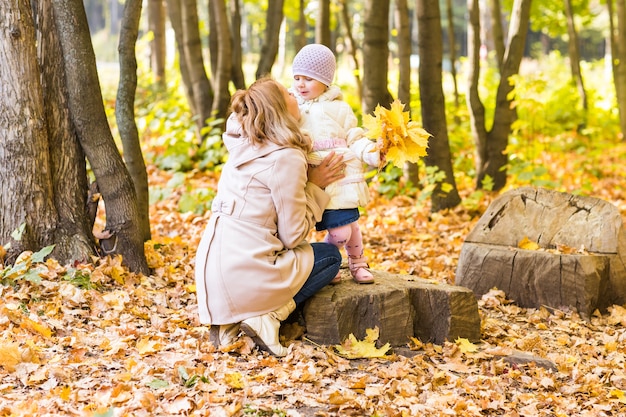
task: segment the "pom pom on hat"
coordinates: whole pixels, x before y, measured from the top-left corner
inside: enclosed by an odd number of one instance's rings
[[[336,60],[332,51],[326,46],[319,44],[309,44],[302,48],[295,57],[292,66],[292,71],[294,76],[298,75],[308,77],[319,81],[328,86],[332,84],[334,78],[336,67]]]

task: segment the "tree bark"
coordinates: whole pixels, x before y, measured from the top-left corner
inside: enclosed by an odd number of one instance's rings
[[[579,124],[579,128],[583,128],[586,124],[587,110],[588,108],[586,91],[584,85],[580,64],[580,55],[579,40],[574,20],[574,16],[572,8],[571,0],[565,0],[565,6],[569,39],[568,40],[568,50],[571,72],[579,93],[584,114],[585,120]]]
[[[502,22],[502,16],[501,9],[500,0],[490,0],[490,5],[491,17],[492,21],[491,24],[492,34],[498,67],[500,69],[502,68],[504,57],[505,51],[504,32]]]
[[[307,27],[308,27],[305,14],[306,0],[299,0],[298,19],[294,38],[294,42],[295,50],[298,51],[304,47],[307,43]]]
[[[0,199],[0,238],[3,245],[10,243],[7,253],[7,261],[12,263],[23,250],[36,250],[52,242],[57,218],[52,196],[51,165],[48,151],[49,147],[44,112],[43,95],[36,46],[36,36],[29,2],[22,0],[10,0],[4,3],[0,15],[0,98]],[[14,239],[10,234],[22,226],[24,231],[20,238]]]
[[[334,51],[334,48],[331,44],[330,17],[330,0],[319,0],[318,2],[317,17],[315,27],[315,39],[316,43],[322,44],[327,46]]]
[[[450,65],[450,70],[451,76],[453,83],[454,99],[455,107],[458,108],[460,99],[459,98],[459,94],[457,81],[456,62],[456,51],[457,47],[456,43],[454,27],[454,18],[452,4],[452,0],[446,0],[446,7],[448,26],[449,55]]]
[[[530,15],[531,0],[515,0],[513,6],[506,49],[502,66],[500,79],[496,95],[496,102],[493,125],[487,136],[487,163],[479,167],[477,178],[479,185],[487,174],[493,179],[494,190],[501,190],[506,183],[507,176],[506,167],[508,160],[505,150],[508,144],[508,139],[515,116],[515,110],[511,106],[511,99],[508,94],[513,90],[513,86],[509,83],[509,78],[518,73],[524,50]]]
[[[230,0],[230,9],[231,21],[230,25],[231,37],[232,61],[232,72],[231,79],[236,89],[246,89],[246,84],[243,71],[242,56],[242,42],[241,31],[242,21],[239,0]]]
[[[182,0],[181,7],[182,44],[183,54],[180,59],[185,61],[189,77],[190,88],[192,92],[192,97],[194,104],[197,128],[200,141],[204,136],[202,133],[208,119],[212,117],[213,95],[214,93],[205,68],[203,56],[202,45],[199,30],[199,21],[196,0]]]
[[[419,85],[423,126],[432,136],[429,140],[428,153],[424,160],[427,167],[436,167],[445,174],[446,178],[437,182],[431,196],[431,211],[435,212],[458,205],[461,201],[457,190],[452,166],[445,111],[445,102],[442,84],[442,70],[443,48],[441,18],[438,0],[419,0],[417,4],[418,26],[418,47],[419,57],[429,57],[420,61],[419,72]]]
[[[70,115],[84,151],[91,165],[106,206],[106,230],[113,235],[115,243],[110,249],[110,253],[122,255],[123,261],[131,271],[148,274],[148,269],[144,251],[143,238],[139,227],[140,223],[135,191],[132,180],[120,155],[111,133],[106,116],[99,84],[95,58],[84,8],[81,0],[53,0],[52,4],[63,53],[68,91]],[[90,94],[84,94],[85,89],[89,89]]]
[[[166,26],[165,13],[166,15],[164,0],[148,0],[148,22],[149,30],[153,33],[153,38],[150,42],[150,66],[153,74],[158,85],[165,88],[166,82],[165,74],[166,60]]]
[[[362,102],[363,95],[361,78],[360,75],[360,68],[357,53],[358,48],[351,29],[352,22],[350,18],[348,7],[348,0],[340,0],[341,4],[341,13],[346,31],[346,36],[348,43],[348,51],[352,59],[354,67],[353,71],[358,92],[359,102]]]
[[[389,12],[390,0],[365,0],[364,12],[363,71],[363,114],[372,113],[379,104],[387,109],[394,99],[388,89],[388,63],[389,49],[388,45],[389,29]]]
[[[470,70],[468,76],[468,93],[467,98],[470,111],[471,126],[476,148],[476,187],[481,188],[485,187],[487,176],[492,180],[492,190],[500,190],[505,186],[507,177],[506,166],[508,159],[504,152],[508,143],[508,139],[515,116],[515,111],[511,106],[511,99],[509,95],[513,88],[509,83],[510,76],[518,73],[525,45],[530,15],[531,0],[514,0],[509,27],[509,34],[504,55],[500,69],[500,79],[496,93],[494,120],[491,130],[487,130],[485,126],[485,110],[478,93],[478,83],[480,71],[479,53],[480,47],[480,13],[478,0],[468,0],[468,6],[470,22],[468,26],[468,56]]]
[[[622,139],[626,141],[626,47],[623,46],[626,39],[626,6],[624,0],[616,0],[616,10],[613,12],[613,0],[607,0],[607,5],[609,12],[611,29],[610,42],[611,40],[612,67],[618,107],[620,123],[620,127],[622,134]],[[617,26],[616,28],[614,21],[616,13]]]
[[[230,31],[226,8],[225,0],[210,0],[210,14],[214,17],[216,32],[216,36],[218,47],[216,51],[212,49],[212,55],[217,55],[217,64],[213,76],[213,85],[214,95],[212,113],[216,119],[225,119],[227,115],[230,99],[229,85],[232,72],[232,49]]]
[[[142,4],[141,0],[126,0],[121,27],[119,44],[118,48],[120,64],[120,76],[117,94],[115,114],[123,148],[123,157],[135,188],[140,221],[139,226],[143,240],[147,242],[151,237],[149,211],[149,191],[147,171],[140,144],[138,131],[135,121],[135,112],[134,108],[137,83],[137,63],[135,55],[135,49],[138,35]]]
[[[88,196],[88,180],[85,156],[71,121],[68,105],[68,94],[65,82],[63,56],[50,2],[38,1],[31,4],[36,10],[37,41],[39,64],[41,71],[44,110],[49,149],[54,200],[58,218],[54,238],[55,247],[51,255],[61,263],[71,265],[77,262],[88,262],[95,253],[96,243],[92,232],[99,199],[97,195]]]
[[[280,33],[281,24],[284,17],[283,8],[284,0],[274,0],[269,2],[267,13],[267,19],[264,42],[261,50],[261,54],[258,66],[255,75],[257,79],[263,76],[271,74],[272,67],[278,54]]]
[[[467,83],[468,87],[467,98],[470,120],[470,126],[475,146],[475,161],[476,167],[484,166],[487,162],[488,158],[486,146],[487,140],[487,130],[485,124],[485,108],[479,96],[480,64],[480,51],[481,45],[480,26],[480,15],[479,0],[468,0],[468,10],[469,18],[467,31],[468,45],[467,43],[468,55],[468,78]],[[477,181],[477,188],[482,188],[483,184]]]

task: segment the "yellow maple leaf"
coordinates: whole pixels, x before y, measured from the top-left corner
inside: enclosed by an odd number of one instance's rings
[[[224,376],[224,381],[231,387],[236,389],[240,389],[244,388],[244,383],[242,375],[238,372],[233,372],[235,373],[226,373]]]
[[[137,342],[136,347],[138,351],[141,355],[143,355],[156,352],[158,350],[159,344],[157,341],[150,340],[149,338],[143,338]]]
[[[0,342],[0,366],[4,367],[7,371],[12,372],[15,370],[15,366],[21,362],[21,355],[18,343],[8,342]]]
[[[379,334],[377,326],[375,329],[366,329],[366,335],[364,340],[362,341],[357,340],[353,334],[350,334],[346,340],[340,345],[335,345],[335,349],[340,356],[350,359],[363,358],[377,358],[384,357],[390,348],[389,342],[380,348],[376,348],[375,344],[378,338]]]
[[[24,318],[20,323],[20,327],[24,329],[28,330],[32,332],[38,333],[47,338],[50,338],[52,334],[51,330],[44,324],[35,321],[29,318]]]
[[[375,110],[373,115],[363,115],[363,126],[367,131],[366,136],[377,141],[377,147],[385,158],[381,158],[380,170],[385,162],[392,163],[398,167],[403,168],[405,162],[415,162],[427,154],[428,140],[432,135],[422,128],[415,122],[410,120],[408,111],[403,111],[405,105],[396,99],[388,109],[378,105]]]
[[[466,338],[462,338],[458,337],[455,341],[462,353],[472,353],[477,351],[478,349],[476,345],[471,342]]]
[[[529,250],[537,250],[541,247],[535,242],[531,241],[525,235],[525,237],[521,239],[518,243],[518,247],[522,249]]]

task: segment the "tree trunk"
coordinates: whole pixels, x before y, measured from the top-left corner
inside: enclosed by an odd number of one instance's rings
[[[139,226],[140,222],[135,191],[132,180],[114,142],[105,113],[98,77],[95,58],[83,4],[81,0],[54,0],[52,4],[63,53],[69,99],[70,115],[84,151],[91,165],[106,206],[106,231],[111,233],[115,244],[108,251],[113,254],[120,254],[131,271],[145,273],[149,273],[144,251],[143,238]],[[87,89],[91,94],[84,94]]]
[[[164,0],[148,0],[148,22],[149,30],[153,33],[153,38],[150,43],[150,66],[153,74],[158,85],[165,88],[166,82],[165,74],[166,60],[166,26],[165,13],[166,15]]]
[[[435,212],[458,205],[461,201],[457,190],[452,166],[445,111],[445,102],[442,84],[442,70],[443,48],[441,18],[438,0],[419,0],[417,4],[418,26],[418,51],[420,57],[429,57],[420,61],[419,72],[419,85],[423,125],[424,129],[433,135],[429,140],[428,154],[424,159],[427,167],[436,167],[447,175],[445,179],[437,182],[431,196],[431,211]]]
[[[53,203],[50,160],[39,65],[37,60],[36,39],[30,3],[23,0],[10,0],[4,3],[0,15],[0,55],[2,62],[0,69],[0,181],[0,244],[10,243],[7,253],[7,261],[12,263],[23,250],[36,250],[51,243],[56,225],[57,214]],[[12,232],[23,226],[22,238],[12,239]]]
[[[609,9],[609,13],[611,26],[611,34],[610,38],[611,42],[612,66],[620,123],[620,127],[622,134],[622,139],[626,141],[626,48],[623,43],[626,38],[626,8],[624,0],[617,0],[615,13],[613,13],[612,0],[608,0],[607,5]],[[614,19],[614,14],[617,14],[617,28],[615,28]]]
[[[349,45],[348,50],[349,53],[352,58],[354,67],[353,72],[355,76],[355,80],[357,87],[359,102],[362,102],[362,84],[360,76],[360,69],[359,62],[357,56],[357,50],[358,48],[352,32],[351,26],[352,24],[349,14],[348,5],[348,0],[340,0],[341,4],[341,13],[344,23],[346,31],[346,36]]]
[[[181,62],[184,58],[189,77],[190,88],[192,92],[192,98],[194,102],[196,121],[199,137],[202,140],[204,136],[201,132],[206,125],[207,119],[212,118],[213,95],[214,93],[206,72],[204,63],[201,39],[199,31],[199,23],[196,0],[182,0],[181,5],[181,18],[183,49],[183,54],[180,58]]]
[[[327,46],[334,51],[334,47],[331,44],[330,17],[330,0],[318,0],[317,17],[315,27],[315,39],[316,43],[322,44]]]
[[[458,108],[459,104],[459,94],[457,82],[456,61],[456,49],[457,49],[455,36],[454,25],[454,18],[452,4],[452,0],[446,0],[446,6],[448,26],[449,55],[450,65],[450,71],[453,83],[454,93],[454,99],[455,107]]]
[[[274,63],[278,54],[280,33],[280,30],[284,16],[283,9],[284,0],[274,0],[269,2],[267,13],[265,37],[261,50],[261,54],[258,66],[255,75],[257,79],[263,76],[270,74]]]
[[[37,12],[37,44],[43,91],[44,114],[46,115],[46,128],[49,145],[53,193],[58,219],[54,239],[55,248],[51,255],[61,263],[71,265],[77,262],[88,262],[95,253],[96,244],[92,233],[98,202],[97,195],[88,202],[88,180],[85,156],[71,121],[68,106],[68,93],[65,83],[63,55],[50,3],[38,1],[33,5]],[[88,213],[88,207],[93,209]]]
[[[198,110],[195,103],[192,85],[189,72],[186,61],[185,54],[183,31],[184,33],[181,11],[181,0],[166,0],[168,16],[174,32],[178,55],[179,68],[186,97],[192,114],[198,114]],[[197,131],[198,137],[200,136],[199,131]]]
[[[298,19],[296,26],[296,30],[294,36],[294,48],[297,52],[304,47],[307,43],[307,27],[308,27],[305,14],[306,0],[299,0]]]
[[[225,119],[227,115],[230,99],[229,85],[232,72],[232,49],[229,24],[224,0],[210,0],[210,13],[214,18],[216,29],[216,35],[218,47],[216,51],[212,50],[212,55],[215,52],[217,56],[217,65],[213,77],[213,84],[215,96],[213,100],[213,105],[212,114],[217,118]]]
[[[232,61],[232,71],[231,78],[236,89],[246,89],[246,84],[243,71],[242,54],[242,42],[241,33],[242,21],[239,0],[230,0],[230,9],[231,21],[230,25],[231,37]]]
[[[514,0],[509,27],[509,34],[501,72],[501,75],[496,95],[496,101],[493,125],[487,136],[487,163],[477,169],[477,178],[479,185],[487,174],[493,179],[494,190],[501,190],[506,183],[507,176],[506,167],[508,159],[505,153],[512,124],[515,118],[515,111],[511,106],[511,99],[508,94],[513,90],[513,86],[509,83],[509,78],[518,73],[524,50],[530,15],[531,0]]]
[[[467,103],[469,110],[470,122],[470,126],[475,146],[475,162],[477,168],[486,165],[488,158],[486,146],[487,140],[487,132],[485,124],[485,108],[480,98],[479,91],[480,69],[480,50],[481,46],[480,25],[480,15],[479,0],[468,0],[468,12],[469,18],[467,31],[468,45],[467,43],[468,55],[468,81]],[[477,181],[477,188],[483,188],[483,183]]]
[[[141,0],[126,0],[120,34],[119,46],[118,48],[120,64],[120,76],[117,94],[115,113],[123,148],[123,157],[135,188],[140,221],[139,226],[143,240],[147,242],[151,237],[149,211],[149,188],[146,167],[141,148],[136,124],[134,107],[137,84],[137,63],[135,55],[135,49],[138,35],[142,4]]]
[[[490,3],[491,17],[492,21],[491,24],[491,28],[498,67],[501,70],[503,63],[505,51],[504,32],[502,22],[502,16],[501,9],[500,0],[491,0]]]
[[[500,79],[496,94],[495,114],[492,128],[488,131],[485,126],[485,110],[478,93],[478,85],[480,70],[479,56],[480,44],[480,13],[478,0],[468,0],[468,7],[470,19],[468,27],[468,54],[469,66],[467,99],[470,110],[471,127],[476,147],[476,188],[483,188],[486,184],[485,180],[489,177],[492,181],[492,190],[499,190],[503,188],[507,180],[506,166],[508,159],[504,152],[508,143],[508,138],[515,115],[515,110],[511,108],[511,101],[509,94],[513,88],[509,83],[510,76],[518,73],[525,45],[530,13],[531,0],[514,0],[509,27],[509,35],[500,70]]]
[[[390,0],[365,0],[364,13],[363,69],[363,114],[372,113],[378,104],[388,108],[393,99],[388,89],[389,23],[389,12]]]
[[[567,20],[568,36],[569,34],[568,46],[569,58],[572,75],[577,87],[580,97],[585,119],[579,126],[580,129],[586,125],[587,111],[588,108],[586,91],[584,85],[580,64],[580,56],[579,41],[573,14],[571,0],[565,0],[565,7]]]
[[[397,98],[406,105],[406,109],[411,115],[411,109],[410,105],[411,101],[410,93],[411,85],[411,65],[410,60],[412,52],[412,46],[410,26],[409,11],[407,0],[397,0],[395,11],[395,22],[397,29],[397,33],[399,72]],[[407,162],[404,166],[403,173],[406,180],[413,184],[419,184],[419,171],[417,163]]]

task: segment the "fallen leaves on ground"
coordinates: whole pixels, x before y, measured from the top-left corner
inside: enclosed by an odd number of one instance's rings
[[[122,267],[120,258],[104,258],[91,265],[62,266],[52,260],[37,264],[38,279],[5,280],[0,287],[0,415],[7,416],[392,416],[613,416],[626,414],[626,308],[613,305],[608,312],[584,319],[571,309],[520,309],[496,288],[479,300],[482,340],[476,344],[461,338],[438,345],[410,338],[405,349],[390,349],[382,357],[347,359],[302,338],[293,343],[286,358],[277,359],[254,349],[245,337],[228,351],[215,350],[209,343],[208,328],[198,322],[193,269],[194,252],[210,214],[178,213],[176,191],[170,197],[151,206],[153,240],[146,243],[146,254],[154,273],[149,276],[134,275]],[[489,195],[473,210],[462,207],[433,214],[408,196],[388,200],[376,194],[361,220],[370,263],[375,268],[454,284],[454,272],[463,240],[489,202]],[[626,207],[619,190],[625,189],[626,174],[606,175],[594,185],[598,196],[614,202],[624,214]],[[214,188],[217,177],[195,171],[187,176],[188,187]],[[169,174],[150,168],[151,186],[158,187],[168,181]],[[323,236],[312,232],[312,241]]]

